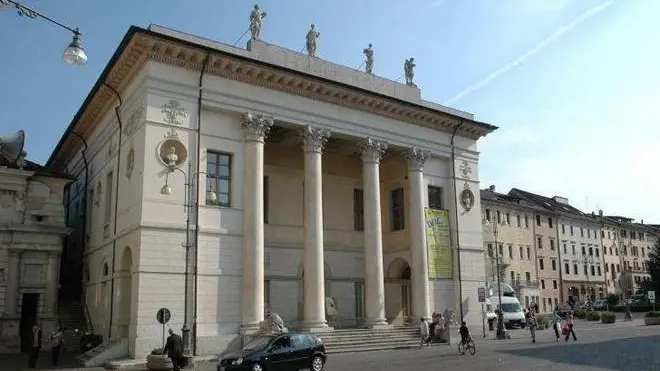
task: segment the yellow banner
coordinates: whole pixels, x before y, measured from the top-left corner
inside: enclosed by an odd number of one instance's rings
[[[449,223],[448,211],[426,208],[425,211],[426,233],[428,268],[428,275],[429,279],[449,279],[453,278],[453,258],[451,246]]]

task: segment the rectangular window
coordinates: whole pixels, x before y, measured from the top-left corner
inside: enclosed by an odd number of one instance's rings
[[[531,248],[529,247],[527,247],[527,259],[530,260],[531,260]]]
[[[510,225],[510,213],[506,213],[505,216],[506,224],[509,225]]]
[[[491,244],[487,244],[488,254],[488,255],[490,258],[494,258],[493,245]]]
[[[548,217],[548,222],[549,228],[553,228],[553,221],[551,217]]]
[[[545,280],[541,280],[541,289],[545,289]]]
[[[354,189],[353,196],[353,205],[354,231],[364,231],[364,203],[363,201],[364,197],[364,193],[362,189]]]
[[[491,219],[491,214],[489,209],[486,209],[485,212],[485,217],[488,222],[489,222],[493,221]]]
[[[440,187],[432,186],[428,186],[428,196],[429,208],[433,209],[442,210],[443,208],[443,189]]]
[[[512,245],[508,245],[508,247],[509,259],[513,259],[513,247]]]
[[[537,226],[541,226],[541,219],[540,215],[536,215],[536,224]]]
[[[499,225],[502,221],[502,216],[500,211],[496,211],[497,221],[497,222]]]
[[[567,252],[567,246],[564,242],[563,247],[563,253],[566,254]]]
[[[525,228],[529,228],[529,218],[526,214],[525,217]]]
[[[269,221],[268,222],[269,206],[269,178],[268,176],[264,176],[263,181],[263,199],[264,205],[263,203],[264,209],[264,222],[266,225]]]
[[[524,259],[524,255],[523,248],[522,246],[519,246],[519,257],[521,260]]]
[[[112,208],[113,184],[113,173],[112,171],[107,174],[106,179],[105,195],[104,204],[105,209],[104,210],[104,222],[109,223],[111,218]]]
[[[542,238],[541,237],[537,237],[537,248],[541,249],[542,248],[543,248],[542,242]]]
[[[562,223],[561,228],[562,234],[565,234],[566,233],[565,229],[565,225],[563,224]]]
[[[355,310],[355,318],[364,318],[364,284],[360,282],[355,282],[354,285]]]
[[[543,259],[539,259],[539,268],[540,270],[544,270],[544,263]]]
[[[574,275],[578,275],[578,266],[579,265],[575,264],[573,266],[573,273]]]
[[[573,226],[570,226],[570,235],[573,236],[574,234],[574,230]]]
[[[570,274],[569,264],[567,263],[565,263],[565,270],[566,274]]]
[[[555,280],[553,280],[553,289],[557,289],[558,287],[557,281]]]
[[[590,266],[591,276],[595,276],[595,266],[592,265]]]
[[[515,275],[514,271],[511,271],[510,273],[510,277],[512,282],[515,281]]]
[[[391,230],[394,231],[402,230],[405,228],[404,205],[404,188],[398,188],[391,191]]]
[[[555,241],[551,239],[550,242],[550,249],[553,250],[555,249]]]
[[[588,275],[588,265],[584,264],[583,267],[584,274],[585,276]]]
[[[525,272],[525,276],[526,280],[527,283],[531,282],[531,273],[529,272]]]
[[[207,168],[208,186],[217,196],[215,201],[206,200],[206,204],[226,207],[231,207],[231,184],[232,156],[231,154],[209,151],[207,153]]]
[[[602,276],[602,269],[600,265],[598,265],[597,268],[597,272],[598,276]]]
[[[551,262],[553,272],[554,271],[558,270],[557,269],[557,267],[556,260],[552,259]]]
[[[516,216],[517,222],[517,227],[519,227],[520,229],[521,225],[521,219],[520,215],[518,215]]]

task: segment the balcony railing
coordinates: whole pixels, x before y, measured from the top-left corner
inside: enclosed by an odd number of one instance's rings
[[[539,281],[531,280],[524,280],[520,279],[522,280],[510,280],[504,281],[508,284],[515,289],[516,289],[517,285],[519,284],[521,288],[526,288],[537,289],[541,286]]]

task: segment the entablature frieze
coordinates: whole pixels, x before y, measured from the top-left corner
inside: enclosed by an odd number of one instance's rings
[[[134,27],[123,41],[107,72],[99,80],[79,111],[67,132],[72,128],[84,137],[88,137],[97,125],[99,116],[107,113],[113,104],[117,105],[117,98],[112,90],[106,84],[121,93],[132,82],[131,78],[150,60],[190,70],[199,71],[205,68],[207,74],[342,106],[449,133],[456,129],[457,135],[476,140],[496,129],[496,127],[413,103],[399,100],[309,75],[279,66],[271,65],[236,54],[232,54],[206,45],[196,45],[187,40],[177,39]],[[79,146],[73,143],[74,139],[70,136],[62,139],[48,163],[61,157],[68,159]],[[204,62],[208,56],[208,64]],[[60,158],[61,163],[66,161]]]

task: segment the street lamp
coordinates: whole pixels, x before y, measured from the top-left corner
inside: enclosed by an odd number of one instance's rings
[[[163,195],[172,195],[172,189],[168,182],[170,174],[176,171],[180,172],[184,177],[185,194],[184,207],[186,215],[186,220],[185,241],[183,245],[185,252],[184,311],[184,323],[182,328],[183,354],[187,361],[192,357],[191,352],[191,335],[190,337],[191,328],[188,323],[189,311],[189,278],[190,254],[190,228],[191,216],[194,206],[198,206],[197,202],[193,202],[192,192],[194,184],[193,180],[197,175],[204,174],[208,179],[208,174],[202,172],[192,173],[192,163],[188,163],[188,174],[176,166],[176,157],[167,163],[168,171],[166,175],[165,183],[161,188],[160,193]],[[206,200],[212,202],[217,201],[217,194],[209,187],[207,187]]]
[[[73,33],[72,41],[66,48],[63,53],[62,58],[66,63],[74,65],[84,65],[87,61],[87,56],[82,46],[81,38],[81,34],[78,28],[72,28],[61,23],[47,16],[21,4],[13,0],[0,0],[0,5],[8,6],[13,5],[17,10],[18,15],[33,19],[39,17],[52,23]]]
[[[494,239],[496,261],[497,273],[496,271],[497,279],[498,299],[499,307],[497,315],[498,315],[498,321],[497,325],[496,338],[500,340],[506,339],[506,331],[504,326],[503,317],[502,304],[501,281],[499,272],[500,266],[499,255],[499,249],[497,241],[498,231],[497,224],[486,220],[484,222],[485,225],[491,225],[492,230]]]

